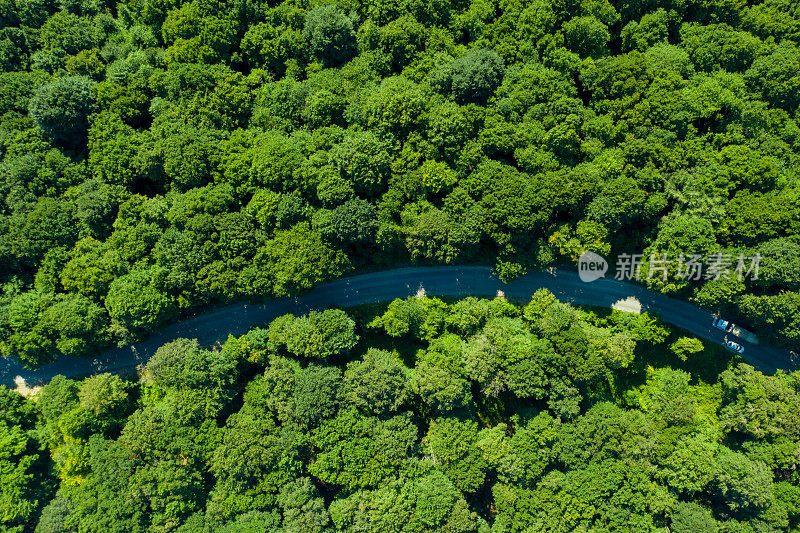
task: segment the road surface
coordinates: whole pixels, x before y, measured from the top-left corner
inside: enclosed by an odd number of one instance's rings
[[[581,282],[576,272],[560,271],[530,273],[506,284],[499,281],[489,266],[454,266],[450,267],[411,267],[371,273],[341,279],[319,286],[301,297],[275,299],[259,304],[232,304],[171,325],[138,344],[108,351],[93,359],[63,357],[34,371],[26,369],[15,360],[0,358],[0,384],[11,386],[19,375],[30,385],[46,382],[57,374],[76,377],[134,367],[148,360],[161,345],[177,338],[195,338],[204,346],[224,342],[229,334],[240,335],[257,325],[266,324],[276,317],[288,313],[302,314],[310,310],[381,302],[417,294],[421,287],[428,296],[475,297],[495,297],[500,290],[510,299],[528,299],[537,289],[546,288],[563,301],[579,305],[610,307],[620,301],[633,298],[641,303],[641,310],[657,314],[666,322],[684,329],[701,338],[722,344],[725,333],[711,327],[712,315],[690,304],[651,292],[639,285],[603,278],[590,283]],[[779,368],[790,369],[789,352],[777,348],[734,339],[745,347],[743,359],[765,373],[773,373]]]

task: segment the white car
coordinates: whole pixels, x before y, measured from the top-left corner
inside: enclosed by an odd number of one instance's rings
[[[726,339],[724,343],[725,347],[731,351],[738,354],[742,354],[744,350],[744,347],[737,343]]]

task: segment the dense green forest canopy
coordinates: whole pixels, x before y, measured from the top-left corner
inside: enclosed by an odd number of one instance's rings
[[[493,263],[504,280],[532,268],[573,262],[584,249],[604,254],[639,253],[763,255],[760,279],[650,280],[652,288],[731,314],[776,341],[795,348],[800,344],[800,195],[798,184],[800,77],[800,6],[789,0],[472,0],[278,1],[238,0],[0,0],[0,352],[36,366],[61,354],[84,356],[115,343],[130,342],[189,310],[239,299],[292,294],[348,272],[408,262],[431,264],[476,261]]]
[[[76,381],[57,376],[30,400],[0,386],[0,526],[4,531],[69,532],[436,533],[630,532],[717,533],[797,532],[800,525],[800,373],[763,376],[714,344],[706,346],[646,315],[575,309],[541,289],[524,308],[501,299],[446,302],[433,298],[415,297],[349,311],[331,309],[302,316],[286,315],[210,351],[185,338],[164,345],[140,371],[136,384],[106,373]]]

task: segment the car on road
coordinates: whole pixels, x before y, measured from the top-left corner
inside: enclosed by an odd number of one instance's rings
[[[721,318],[717,317],[712,321],[712,326],[716,328],[726,332],[730,332],[734,328],[734,324],[728,320],[724,320]]]
[[[724,343],[725,347],[731,351],[738,354],[742,354],[744,351],[744,347],[737,343],[733,341],[729,340],[726,339]]]
[[[731,334],[753,344],[759,344],[759,340],[756,335],[742,327],[728,320],[723,319],[719,317],[715,317],[712,322],[712,326],[715,328]]]

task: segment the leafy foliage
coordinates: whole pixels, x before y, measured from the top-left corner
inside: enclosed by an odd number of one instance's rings
[[[398,264],[491,263],[502,281],[533,269],[572,265],[585,249],[607,256],[644,252],[639,281],[649,288],[721,312],[790,350],[800,347],[799,198],[800,11],[788,0],[680,2],[594,1],[320,2],[17,0],[0,2],[0,351],[34,368],[63,355],[83,357],[133,342],[187,313],[237,300],[292,296],[350,272]],[[797,378],[787,374],[766,377],[734,364],[716,380],[708,370],[725,366],[712,347],[664,328],[651,317],[583,314],[540,292],[523,310],[499,301],[468,300],[452,305],[427,297],[397,301],[359,325],[337,310],[283,318],[213,352],[184,340],[161,349],[136,386],[107,375],[79,383],[55,378],[33,403],[16,399],[0,415],[0,523],[9,531],[145,531],[326,531],[512,531],[705,529],[770,531],[797,529]],[[760,276],[680,279],[678,257],[752,256],[762,254]],[[651,254],[672,256],[665,279],[657,275]],[[442,427],[464,438],[450,443]]]
[[[0,307],[1,352],[36,367],[63,354],[84,356],[114,344],[131,343],[181,316],[209,305],[298,294],[320,283],[365,268],[403,264],[492,263],[503,281],[532,269],[572,265],[585,249],[607,256],[644,253],[639,280],[648,287],[729,314],[741,324],[766,331],[772,342],[796,349],[800,340],[796,319],[797,268],[791,262],[799,232],[796,175],[798,163],[798,14],[782,2],[659,4],[636,2],[421,2],[335,3],[135,0],[115,2],[25,0],[0,8],[0,74],[4,89],[0,103],[0,283],[9,286]],[[762,256],[760,277],[679,279],[679,257],[758,254]],[[666,279],[652,275],[651,253],[672,255]],[[41,316],[19,317],[20,302],[35,299]],[[558,384],[566,413],[576,398],[567,384]]]
[[[355,321],[341,310],[280,318],[210,351],[187,339],[165,344],[142,369],[137,383],[102,373],[77,382],[58,375],[31,400],[0,387],[0,498],[5,504],[0,518],[5,529],[47,531],[279,531],[327,533],[333,531],[568,531],[612,529],[616,531],[792,531],[800,521],[800,479],[797,474],[800,398],[797,373],[766,376],[734,360],[717,376],[702,368],[720,354],[646,316],[614,312],[601,315],[562,304],[549,292],[540,290],[524,308],[505,301],[470,298],[450,304],[424,296],[357,310]],[[396,329],[402,308],[417,311],[413,337]],[[295,346],[293,339],[317,339],[316,356]],[[623,357],[611,348],[623,338],[631,343]],[[324,332],[340,332],[322,343]]]

